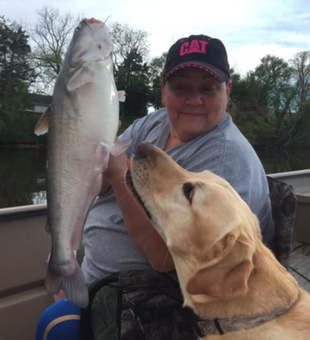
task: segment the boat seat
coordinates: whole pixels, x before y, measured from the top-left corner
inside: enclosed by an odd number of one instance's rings
[[[298,202],[297,206],[295,223],[294,232],[294,240],[301,244],[301,246],[305,246],[310,245],[310,190],[305,191],[297,190],[295,194]]]
[[[272,207],[272,213],[275,226],[276,237],[275,241],[274,252],[277,259],[287,270],[289,266],[289,259],[293,235],[296,207],[297,201],[294,192],[294,188],[292,185],[282,182],[271,177],[267,176],[270,194],[270,198]]]

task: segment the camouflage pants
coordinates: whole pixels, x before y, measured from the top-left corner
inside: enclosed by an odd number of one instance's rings
[[[122,296],[120,322],[121,326],[120,339],[125,340],[191,340],[198,339],[191,322],[192,311],[182,307],[183,299],[179,286],[175,272],[167,273],[158,273],[154,271],[132,271],[130,272],[121,272],[119,275],[119,281],[122,288]]]
[[[117,323],[117,312],[118,290],[117,286],[108,285],[103,287],[93,300],[91,308],[92,308],[92,313],[91,324],[94,334],[94,340],[119,340],[119,335]]]
[[[194,340],[198,339],[195,331],[193,327],[192,318],[193,312],[187,308],[182,307],[183,300],[175,272],[167,273],[159,273],[152,271],[138,271],[120,272],[118,275],[118,285],[104,285],[97,289],[91,304],[91,315],[82,314],[81,324],[85,326],[91,324],[93,336],[82,332],[81,340],[87,339],[106,340]]]

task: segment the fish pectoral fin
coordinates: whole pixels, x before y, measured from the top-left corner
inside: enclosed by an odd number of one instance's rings
[[[122,91],[118,91],[118,98],[119,102],[125,102],[126,98],[126,94],[125,91],[121,90]]]
[[[106,169],[108,165],[109,157],[109,148],[107,144],[103,142],[99,144],[96,150],[96,155],[95,170],[99,172],[104,172]]]
[[[84,65],[76,71],[73,75],[68,82],[67,86],[67,90],[71,92],[84,85],[87,83],[91,83],[94,82],[94,76],[92,70],[86,65]]]
[[[36,125],[34,129],[34,133],[38,136],[42,135],[48,132],[49,122],[49,116],[51,108],[49,107],[41,116]]]
[[[125,141],[119,142],[121,141],[119,141],[113,144],[111,149],[111,153],[113,156],[117,156],[126,151],[126,150],[129,146],[131,144],[132,140],[129,140]]]

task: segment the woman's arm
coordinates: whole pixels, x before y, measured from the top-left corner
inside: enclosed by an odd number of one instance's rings
[[[104,174],[104,187],[105,193],[108,189],[107,181],[112,186],[122,213],[127,231],[135,245],[143,255],[150,263],[154,270],[164,272],[169,271],[174,269],[174,264],[171,256],[165,243],[153,226],[151,222],[146,215],[142,207],[127,189],[125,182],[125,175],[127,168],[127,157],[125,153],[123,153],[115,158],[111,154],[108,167]]]

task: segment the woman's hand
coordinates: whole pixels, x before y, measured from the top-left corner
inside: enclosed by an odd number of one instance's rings
[[[117,178],[124,178],[124,175],[127,169],[127,157],[125,152],[124,152],[117,156],[114,156],[110,154],[108,166],[106,170],[103,174],[106,179],[110,182],[114,179]],[[118,138],[116,136],[115,143],[119,142],[118,141]]]
[[[113,187],[113,181],[124,181],[125,171],[126,173],[127,167],[127,157],[125,152],[124,152],[117,156],[113,156],[111,153],[109,156],[109,160],[107,168],[103,173],[102,177],[102,187],[100,192],[99,195],[100,196],[104,195],[109,190],[112,185]],[[118,138],[116,136],[115,143],[117,143],[118,142]]]

